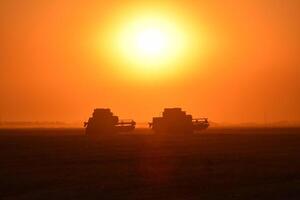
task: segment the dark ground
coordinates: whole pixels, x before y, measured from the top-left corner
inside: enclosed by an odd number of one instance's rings
[[[0,130],[0,199],[171,199],[273,199],[300,199],[300,129],[210,129],[199,134],[191,136],[175,136],[167,138],[144,134],[122,135],[111,138],[106,137],[90,138],[83,135],[83,129],[38,129]]]

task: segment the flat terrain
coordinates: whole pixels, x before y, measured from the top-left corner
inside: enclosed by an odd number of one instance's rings
[[[0,199],[171,199],[273,199],[300,199],[300,129],[294,128],[284,128],[280,129],[212,129],[190,136],[156,136],[145,130],[140,130],[133,134],[110,137],[85,137],[83,129],[30,129],[0,130]]]

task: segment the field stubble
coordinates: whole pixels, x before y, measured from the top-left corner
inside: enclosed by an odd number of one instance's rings
[[[0,155],[1,159],[0,168],[0,198],[7,199],[146,199],[270,199],[300,199],[300,129],[294,128],[262,129],[243,129],[210,129],[201,133],[188,136],[180,135],[159,136],[151,134],[148,130],[141,129],[132,134],[122,134],[111,137],[104,136],[92,137],[85,137],[83,129],[0,129]]]

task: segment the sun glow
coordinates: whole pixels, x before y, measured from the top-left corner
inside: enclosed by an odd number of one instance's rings
[[[195,60],[195,56],[199,57],[200,38],[196,26],[192,25],[190,20],[180,17],[173,12],[175,11],[157,10],[145,11],[139,8],[136,13],[132,11],[122,12],[109,23],[114,24],[109,27],[107,32],[104,38],[105,50],[104,54],[109,56],[107,60],[114,66],[116,66],[116,70],[127,77],[131,72],[133,78],[144,79],[151,79],[163,77],[170,77],[178,73],[182,76],[183,72],[188,71],[187,65],[191,64],[193,59]]]
[[[186,44],[186,39],[183,33],[171,20],[169,21],[162,18],[156,18],[158,17],[153,17],[141,18],[136,18],[139,20],[133,20],[131,23],[125,24],[117,38],[118,38],[116,47],[117,47],[121,56],[128,62],[137,69],[139,69],[146,73],[160,72],[161,73],[165,70],[171,65],[175,63],[180,56],[184,53],[184,49]]]
[[[166,34],[159,29],[151,28],[142,31],[136,34],[136,40],[134,45],[136,45],[136,49],[142,54],[146,56],[156,57],[164,53],[167,49],[166,48],[171,44],[168,44],[168,38]]]

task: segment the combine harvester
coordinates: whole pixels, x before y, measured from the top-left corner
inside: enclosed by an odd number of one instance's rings
[[[86,126],[86,135],[114,134],[116,133],[133,131],[135,128],[136,122],[132,120],[121,120],[120,122],[118,116],[114,116],[110,109],[96,108],[98,109],[94,109],[93,116],[89,118],[88,122],[83,123],[85,128]]]
[[[184,110],[183,112],[181,108],[165,108],[162,117],[154,117],[152,121],[152,123],[149,123],[149,127],[153,129],[155,133],[176,134],[176,133],[189,134],[193,133],[194,131],[198,131],[206,129],[209,127],[209,123],[207,118],[200,118],[194,119],[193,120],[192,115],[187,115],[185,111]]]

